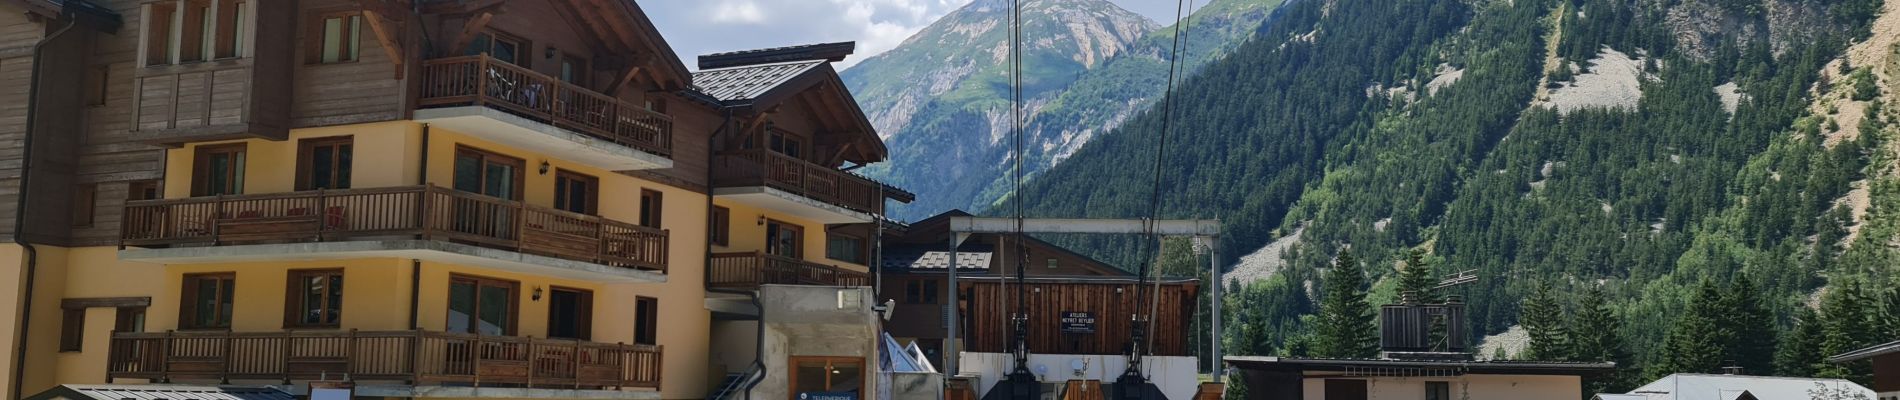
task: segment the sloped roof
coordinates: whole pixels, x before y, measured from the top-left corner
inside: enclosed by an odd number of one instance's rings
[[[1834,388],[1846,388],[1855,392],[1864,393],[1869,399],[1874,398],[1876,392],[1848,380],[1789,377],[1773,377],[1734,375],[1694,374],[1674,374],[1634,389],[1629,394],[1646,396],[1648,400],[1718,399],[1722,400],[1745,399],[1744,394],[1762,399],[1808,399],[1811,390],[1821,387]]]
[[[268,387],[234,386],[154,385],[62,385],[27,398],[31,400],[50,399],[140,400],[295,400],[295,397],[283,391]]]
[[[882,267],[888,269],[933,270],[946,270],[949,265],[949,251],[944,250],[944,246],[912,245],[888,245],[883,249]],[[959,270],[988,270],[994,255],[993,249],[988,246],[966,245],[959,248],[956,259]]]
[[[1837,363],[1855,361],[1890,354],[1900,353],[1900,341],[1896,341],[1887,343],[1857,350],[1842,354],[1829,357],[1827,361]]]
[[[748,65],[799,61],[818,60],[833,62],[839,62],[855,52],[855,42],[837,42],[778,47],[708,54],[697,57],[700,69],[714,69]]]
[[[702,92],[723,102],[738,102],[754,100],[820,66],[827,63],[823,60],[808,60],[733,67],[699,71],[693,74],[694,85]]]

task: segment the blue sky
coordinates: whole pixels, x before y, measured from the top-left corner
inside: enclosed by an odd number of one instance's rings
[[[971,0],[641,0],[640,4],[689,67],[695,67],[695,56],[708,53],[823,42],[856,41],[859,49],[843,66],[848,66],[867,57],[891,49],[933,21],[965,4]],[[1109,0],[1119,5],[1167,25],[1174,17],[1176,2],[1171,0]]]

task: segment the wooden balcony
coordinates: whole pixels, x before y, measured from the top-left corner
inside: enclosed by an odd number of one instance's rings
[[[447,241],[595,264],[665,273],[669,232],[613,220],[432,186],[409,186],[381,188],[313,191],[127,202],[122,227],[121,245],[148,247],[191,247],[256,244],[323,242],[410,238]]]
[[[109,346],[107,373],[109,378],[149,379],[157,382],[190,381],[274,380],[289,384],[292,380],[346,379],[357,381],[402,381],[414,385],[440,385],[580,389],[660,388],[663,349],[659,346],[597,343],[585,341],[418,331],[349,331],[296,331],[249,333],[213,332],[114,333]]]
[[[868,273],[854,271],[834,266],[810,262],[787,257],[754,252],[744,253],[713,253],[706,283],[709,288],[755,289],[766,284],[837,286],[866,286],[871,283]]]
[[[424,61],[418,107],[428,108],[472,105],[491,108],[602,140],[664,157],[671,156],[673,121],[671,117],[543,74],[486,56],[486,55],[443,58]]]
[[[714,157],[714,186],[720,188],[749,187],[764,187],[811,199],[850,211],[875,215],[883,212],[884,193],[880,191],[882,185],[854,174],[763,149],[752,149],[722,153]]]

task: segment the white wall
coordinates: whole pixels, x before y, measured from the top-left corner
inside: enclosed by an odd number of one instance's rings
[[[1574,376],[1508,375],[1467,375],[1454,377],[1333,377],[1329,379],[1356,379],[1368,381],[1368,400],[1421,400],[1425,398],[1425,382],[1432,381],[1450,382],[1451,398],[1463,400],[1578,400],[1582,399],[1580,378]],[[1303,382],[1303,399],[1308,400],[1325,400],[1325,377],[1307,377]]]
[[[1039,381],[1046,383],[1062,383],[1072,379],[1099,380],[1106,386],[1114,382],[1127,369],[1127,358],[1121,356],[1045,354],[1032,354],[1029,359],[1029,369],[1038,374]],[[1192,399],[1199,386],[1197,360],[1194,356],[1145,357],[1143,365],[1151,382],[1157,385],[1169,399]],[[1013,368],[1013,356],[1008,353],[988,353],[964,352],[959,359],[959,376],[979,376],[978,397],[986,393]],[[1081,375],[1075,374],[1071,366],[1071,360],[1083,360],[1087,368]]]

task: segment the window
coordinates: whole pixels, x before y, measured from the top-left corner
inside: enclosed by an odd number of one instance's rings
[[[847,393],[855,395],[861,393],[864,380],[864,359],[855,357],[791,357],[792,383],[792,393],[824,392],[837,393]]]
[[[1425,400],[1453,400],[1450,396],[1450,389],[1449,382],[1425,382]]]
[[[207,48],[212,42],[207,38],[211,33],[211,26],[214,20],[207,17],[211,10],[211,3],[207,1],[196,1],[189,0],[182,2],[185,10],[181,27],[182,31],[178,33],[178,38],[181,42],[177,45],[180,63],[207,61],[209,52]]]
[[[213,35],[214,39],[209,46],[212,50],[216,59],[239,58],[243,53],[246,10],[247,2],[242,0],[219,0],[220,4],[218,8],[216,17],[217,25]]]
[[[768,148],[775,152],[794,158],[798,158],[802,159],[802,141],[798,138],[784,131],[775,129],[768,132]]]
[[[774,220],[768,220],[766,236],[766,253],[791,258],[802,258],[802,227],[795,225]]]
[[[129,183],[127,198],[128,201],[148,200],[162,199],[161,180],[147,180],[145,181],[137,181]]]
[[[468,46],[464,51],[464,55],[478,55],[485,54],[502,61],[525,67],[529,65],[527,54],[529,47],[524,40],[493,32],[479,33],[471,40]]]
[[[635,344],[652,345],[657,344],[657,333],[658,299],[649,297],[636,297],[636,323]]]
[[[710,230],[711,230],[713,244],[721,246],[728,246],[730,242],[731,223],[730,210],[724,207],[714,206]]]
[[[1059,268],[1059,262],[1055,257],[1046,259],[1047,268],[1051,269],[1055,269]]]
[[[120,307],[116,308],[114,332],[143,332],[146,318],[146,307],[139,306],[137,307]]]
[[[78,352],[82,350],[82,346],[84,334],[85,308],[65,308],[63,312],[58,352]]]
[[[176,3],[148,3],[143,20],[146,24],[145,39],[145,66],[166,65],[171,64],[172,50],[175,44],[174,39],[174,24],[176,13]]]
[[[909,304],[933,304],[937,303],[938,283],[936,280],[913,280],[906,283],[906,302]]]
[[[553,287],[549,297],[548,337],[584,340],[591,340],[592,293],[586,290]]]
[[[1355,379],[1326,379],[1324,382],[1324,400],[1368,400],[1368,392],[1367,381]]]
[[[555,208],[571,212],[593,215],[597,213],[597,199],[599,183],[597,178],[590,176],[563,170],[556,173],[555,202]]]
[[[246,148],[243,142],[225,145],[199,146],[196,150],[193,172],[193,196],[208,196],[241,194],[243,190]]]
[[[454,167],[454,188],[461,191],[486,195],[511,200],[520,200],[520,184],[523,178],[523,169],[525,164],[522,160],[465,147],[458,147]]]
[[[661,224],[661,216],[663,201],[663,196],[661,192],[643,189],[641,192],[641,197],[639,221],[639,225],[652,228],[660,228]]]
[[[71,226],[80,228],[92,227],[94,223],[96,201],[97,185],[80,185],[75,188],[72,200],[72,207]]]
[[[587,59],[571,56],[563,56],[560,67],[560,79],[564,82],[585,87],[589,65]]]
[[[513,335],[515,331],[515,319],[518,286],[517,282],[457,275],[451,276],[447,322],[448,331],[489,335]]]
[[[86,105],[91,106],[105,106],[108,95],[109,71],[109,66],[93,66],[88,69],[86,77],[86,85],[85,89],[86,101]]]
[[[291,271],[289,277],[288,298],[286,302],[286,327],[307,327],[331,328],[339,326],[344,289],[344,271],[336,268],[326,270],[307,270]]]
[[[348,136],[305,139],[299,142],[296,190],[347,189],[351,187],[353,138]]]
[[[214,274],[189,274],[184,277],[183,300],[181,311],[180,326],[186,329],[229,329],[231,324],[234,301],[235,274],[230,273],[218,273]]]
[[[865,264],[866,254],[865,250],[864,239],[844,234],[832,233],[827,236],[827,257],[834,260],[860,264]]]
[[[308,52],[306,62],[320,64],[345,63],[358,61],[360,54],[361,32],[362,18],[360,13],[352,11],[323,14],[314,19],[305,44]]]

